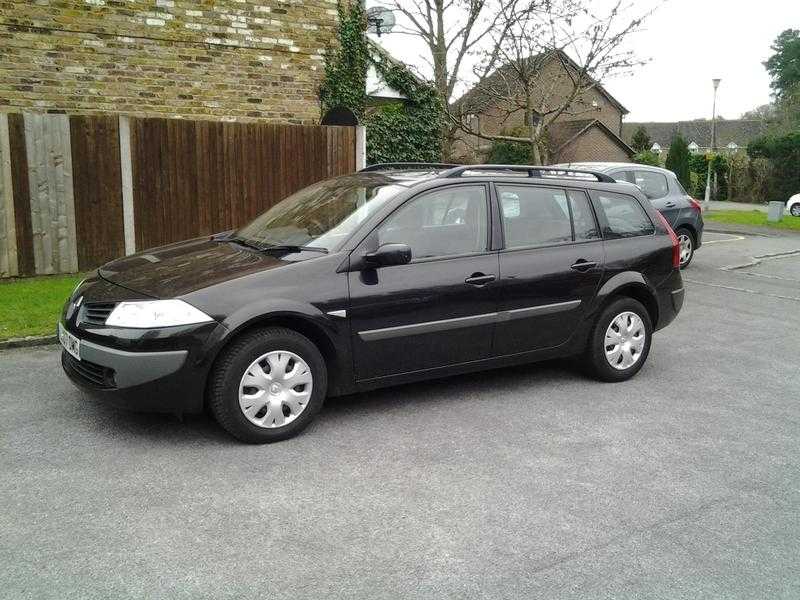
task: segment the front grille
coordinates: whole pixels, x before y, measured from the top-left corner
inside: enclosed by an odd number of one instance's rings
[[[114,380],[115,372],[112,368],[106,367],[84,360],[77,360],[65,351],[62,354],[64,363],[70,370],[87,383],[95,387],[102,389],[111,389],[117,387]]]
[[[79,322],[91,325],[104,325],[106,320],[113,310],[117,303],[87,303],[82,306],[79,318]]]

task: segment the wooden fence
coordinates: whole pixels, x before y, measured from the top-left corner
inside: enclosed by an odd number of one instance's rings
[[[363,153],[363,139],[356,128],[134,118],[119,116],[79,116],[27,114],[0,114],[0,277],[74,272],[91,269],[111,259],[143,249],[240,226],[296,190],[326,178],[355,171]]]

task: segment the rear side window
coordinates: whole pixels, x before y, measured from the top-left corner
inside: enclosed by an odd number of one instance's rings
[[[549,245],[570,242],[574,240],[583,241],[600,237],[588,199],[585,194],[558,189],[533,186],[497,186],[506,248],[514,248]]]
[[[604,230],[604,236],[608,239],[622,238],[649,235],[654,234],[654,227],[647,213],[634,197],[610,192],[598,192],[598,198],[608,223]]]
[[[667,179],[664,174],[652,171],[634,170],[635,183],[649,199],[657,199],[662,198],[668,195],[669,189]]]

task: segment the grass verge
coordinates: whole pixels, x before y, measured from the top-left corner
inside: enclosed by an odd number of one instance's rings
[[[51,276],[0,281],[0,340],[27,336],[55,334],[56,324],[64,302],[83,276],[77,275]]]
[[[704,214],[704,219],[710,221],[722,223],[761,226],[773,228],[795,230],[800,231],[800,218],[789,215],[785,215],[780,222],[774,223],[767,221],[767,213],[755,210],[751,211],[722,210],[709,212]]]

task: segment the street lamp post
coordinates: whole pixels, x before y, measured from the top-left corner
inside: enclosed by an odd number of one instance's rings
[[[704,202],[704,209],[708,210],[710,207],[711,188],[712,166],[714,155],[716,151],[716,102],[717,92],[721,79],[717,78],[712,79],[714,93],[713,97],[711,138],[711,148],[707,171],[707,178]]]

